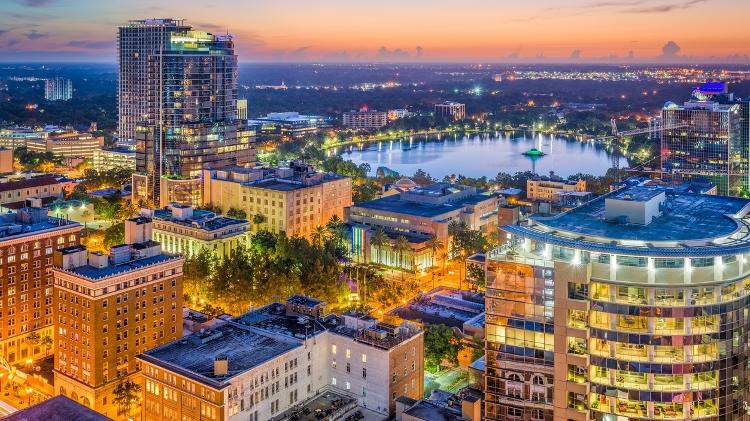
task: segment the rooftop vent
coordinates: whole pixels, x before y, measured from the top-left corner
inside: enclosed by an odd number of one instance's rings
[[[222,376],[226,376],[228,373],[228,357],[224,355],[219,355],[214,360],[214,376],[218,377]]]

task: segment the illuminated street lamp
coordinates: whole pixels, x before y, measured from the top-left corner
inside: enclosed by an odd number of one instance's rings
[[[28,387],[26,390],[26,392],[28,396],[28,404],[30,407],[31,403],[31,398],[33,390],[31,387]]]

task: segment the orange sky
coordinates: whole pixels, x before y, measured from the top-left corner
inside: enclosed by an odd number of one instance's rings
[[[111,59],[115,55],[114,40],[117,25],[131,19],[150,17],[181,17],[199,28],[219,32],[227,29],[235,35],[240,60],[283,61],[397,61],[414,60],[437,61],[626,61],[723,61],[750,62],[749,0],[534,0],[526,1],[504,0],[380,0],[376,2],[325,0],[248,1],[238,0],[162,0],[157,2],[144,0],[112,0],[93,2],[89,0],[4,0],[4,12],[0,17],[0,60],[29,57],[55,57],[75,59]],[[678,46],[664,57],[662,48],[671,40]]]

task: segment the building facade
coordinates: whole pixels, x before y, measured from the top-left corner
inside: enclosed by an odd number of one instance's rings
[[[50,133],[44,137],[28,139],[26,143],[27,149],[32,152],[43,153],[51,153],[54,155],[69,158],[77,157],[84,158],[93,158],[95,153],[101,150],[104,144],[104,138],[95,136],[89,133],[84,133],[71,130],[64,130]]]
[[[289,235],[297,235],[309,237],[318,226],[325,226],[334,214],[343,220],[344,208],[352,204],[352,182],[350,178],[331,173],[318,172],[311,166],[302,162],[292,161],[288,167],[252,168],[231,167],[205,170],[203,178],[203,196],[204,204],[211,204],[219,206],[225,211],[231,208],[245,211],[247,218],[253,222],[251,228],[253,232],[264,229],[274,232],[285,232]]]
[[[353,110],[348,112],[343,112],[342,123],[344,127],[355,129],[377,129],[385,126],[388,121],[388,113],[375,110],[362,109],[358,111]]]
[[[20,364],[30,359],[35,360],[49,354],[54,345],[45,345],[41,338],[52,338],[54,334],[53,303],[53,280],[52,271],[54,250],[77,245],[80,238],[81,225],[54,218],[48,218],[45,210],[38,208],[23,208],[14,213],[3,213],[0,219],[0,276],[3,280],[0,301],[3,320],[0,324],[0,350],[4,359],[11,364]],[[27,339],[32,333],[38,335],[39,339],[31,342]]]
[[[71,99],[73,90],[72,87],[72,83],[70,79],[57,77],[45,80],[45,99],[49,101],[67,101]]]
[[[670,190],[640,185],[617,190],[556,217],[530,219],[520,225],[506,225],[501,229],[510,235],[508,243],[488,255],[486,322],[486,420],[607,420],[612,419],[727,420],[747,419],[748,389],[742,386],[748,379],[748,332],[750,298],[749,267],[750,245],[748,212],[750,201],[730,197],[684,193],[673,194]]]
[[[434,108],[436,117],[437,116],[450,118],[454,120],[463,120],[466,116],[465,108],[465,104],[450,101],[446,101],[442,103],[435,104]]]
[[[351,315],[338,316],[322,314],[322,302],[307,297],[293,296],[285,304],[275,303],[253,311],[227,322],[148,351],[138,357],[141,362],[145,379],[144,418],[150,420],[197,419],[261,421],[281,417],[284,412],[330,389],[356,399],[358,404],[387,417],[395,414],[395,398],[403,394],[417,400],[423,394],[423,332],[413,324],[396,327],[377,324],[374,319]],[[351,324],[344,323],[346,317],[352,318]]]
[[[667,102],[662,110],[661,117],[662,122],[661,141],[662,172],[678,178],[688,179],[698,177],[704,177],[717,185],[719,194],[737,196],[748,190],[750,185],[748,166],[750,157],[747,126],[747,103],[721,101],[697,88],[691,99],[680,106],[672,102]]]
[[[432,185],[413,189],[371,201],[358,203],[346,209],[346,221],[352,228],[351,236],[352,251],[356,259],[369,262],[375,262],[409,271],[424,271],[433,266],[439,266],[446,257],[450,243],[449,226],[452,222],[465,224],[468,229],[479,230],[490,233],[497,227],[497,211],[501,200],[499,196],[471,187],[445,183],[436,183]],[[407,250],[398,250],[396,245],[400,236],[409,244]],[[443,245],[440,250],[433,250],[430,241],[433,237]],[[378,232],[382,232],[382,238],[378,239]]]
[[[68,247],[57,251],[54,256],[55,361],[54,372],[54,387],[57,394],[64,395],[107,416],[118,419],[123,418],[114,400],[114,390],[119,384],[128,380],[142,385],[136,356],[152,348],[180,337],[182,333],[182,257],[162,254],[160,245],[151,240],[152,222],[146,218],[135,218],[125,222],[125,243],[111,248],[109,256],[98,253],[88,253],[83,246]]]
[[[192,255],[197,253],[202,249],[208,249],[215,257],[222,258],[228,255],[240,246],[247,246],[249,225],[247,220],[231,218],[217,215],[212,212],[176,204],[169,207],[155,210],[143,210],[144,215],[153,218],[153,240],[160,243],[163,251],[170,253],[184,255]]]
[[[63,183],[54,177],[46,175],[17,180],[13,179],[4,182],[0,182],[0,206],[16,205],[25,203],[26,199],[31,198],[46,199],[59,198],[63,197]]]
[[[136,165],[135,164],[136,156],[135,151],[129,148],[117,148],[113,149],[102,149],[94,150],[92,163],[94,168],[98,171],[103,171],[117,167],[129,168],[130,169],[135,170]]]
[[[548,177],[544,176],[539,176],[527,179],[527,198],[530,200],[540,200],[547,201],[554,200],[560,192],[586,192],[586,181],[582,179],[575,180],[569,179],[563,179],[552,174]]]

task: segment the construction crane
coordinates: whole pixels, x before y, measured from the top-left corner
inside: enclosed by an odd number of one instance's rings
[[[612,167],[615,172],[615,174],[618,185],[620,181],[620,164],[621,146],[622,138],[629,136],[644,134],[652,135],[658,132],[689,126],[686,124],[680,124],[666,127],[662,126],[659,127],[653,126],[649,120],[649,127],[624,131],[619,131],[617,127],[616,121],[613,117],[611,120],[611,125],[612,135],[599,138],[597,139],[601,141],[606,140],[612,140],[612,159],[613,163]]]

